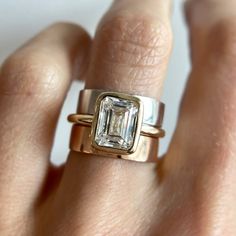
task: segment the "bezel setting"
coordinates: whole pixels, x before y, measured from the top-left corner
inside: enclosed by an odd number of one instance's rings
[[[115,154],[128,155],[133,153],[136,151],[141,131],[143,116],[143,105],[140,99],[137,97],[120,93],[112,92],[104,92],[97,98],[95,106],[95,112],[91,130],[92,144],[93,149],[99,152],[100,151]]]

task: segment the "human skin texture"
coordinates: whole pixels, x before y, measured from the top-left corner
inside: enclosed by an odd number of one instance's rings
[[[168,62],[172,47],[172,33],[170,21],[172,4],[170,0],[116,0],[100,22],[95,36],[92,40],[83,28],[75,24],[58,23],[44,30],[11,55],[3,64],[0,71],[0,236],[63,236],[67,235],[74,236],[174,236],[236,236],[236,58],[236,1],[208,0],[193,0],[185,2],[186,19],[190,34],[192,68],[180,108],[177,127],[167,152],[159,163],[139,163],[118,159],[86,155],[70,152],[64,166],[56,167],[50,163],[50,155],[58,116],[66,94],[73,78],[84,79],[86,88],[103,89],[148,96],[160,99]],[[173,83],[178,83],[178,79],[173,77]]]

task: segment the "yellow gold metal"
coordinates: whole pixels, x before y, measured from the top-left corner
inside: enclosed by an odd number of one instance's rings
[[[72,114],[70,115],[69,115],[67,119],[68,119],[69,122],[82,125],[87,126],[91,126],[91,125],[93,121],[94,116],[93,115],[77,114]]]
[[[108,151],[104,150],[100,150],[93,148],[92,144],[91,127],[84,126],[76,124],[72,126],[72,130],[70,142],[70,149],[74,151],[79,152],[90,154],[92,154],[95,156],[99,155],[107,157],[118,158],[134,161],[141,162],[157,162],[158,160],[157,156],[158,152],[158,141],[149,137],[144,136],[140,136],[139,143],[139,144],[135,152],[131,154],[128,154],[112,153]]]
[[[165,132],[163,129],[156,127],[148,125],[142,125],[141,128],[141,132],[140,134],[147,137],[156,138],[156,139],[161,138],[165,136]],[[94,117],[93,115],[77,114],[72,114],[68,116],[68,121],[72,123],[79,124],[85,126],[91,127]]]
[[[140,162],[157,162],[159,139],[165,135],[165,131],[161,129],[164,112],[164,104],[151,98],[114,92],[109,92],[102,90],[89,90],[88,89],[81,91],[77,114],[68,115],[68,121],[72,122],[73,124],[70,142],[70,148],[72,151],[90,154],[94,156],[101,155],[101,156],[117,158]]]
[[[133,145],[129,150],[125,150],[117,149],[112,148],[112,152],[116,154],[121,154],[128,155],[133,153],[136,151],[138,144],[141,131],[143,115],[143,105],[139,98],[131,96],[126,94],[115,92],[102,92],[98,97],[95,104],[95,109],[94,118],[92,124],[91,130],[92,142],[92,146],[96,149],[101,151],[105,151],[110,152],[111,148],[99,146],[95,141],[95,134],[98,122],[99,111],[101,102],[106,96],[109,96],[127,100],[132,102],[136,104],[139,110],[138,115],[138,120],[136,126],[136,132]]]

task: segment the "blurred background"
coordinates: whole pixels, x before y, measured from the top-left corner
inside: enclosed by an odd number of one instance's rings
[[[78,23],[85,27],[91,35],[94,35],[97,23],[112,1],[108,0],[99,1],[97,0],[52,0],[54,1],[42,0],[38,1],[34,0],[0,0],[0,63],[13,51],[27,40],[44,28],[53,23],[59,21],[68,21]],[[172,19],[174,34],[174,47],[165,84],[165,88],[162,99],[166,104],[166,109],[164,127],[168,135],[161,140],[160,155],[165,152],[171,139],[176,123],[179,104],[190,68],[189,62],[188,39],[186,26],[184,21],[182,0],[174,0],[174,14]],[[60,118],[51,157],[54,163],[60,164],[66,159],[68,151],[68,146],[71,126],[67,121],[67,115],[75,111],[79,90],[83,88],[83,83],[74,82],[68,94]]]

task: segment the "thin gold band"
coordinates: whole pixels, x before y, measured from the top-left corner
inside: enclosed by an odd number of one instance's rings
[[[106,157],[119,158],[132,161],[143,162],[157,162],[158,160],[157,156],[158,152],[158,148],[159,142],[158,142],[154,139],[147,137],[141,135],[140,137],[139,144],[137,148],[136,152],[133,153],[128,155],[124,155],[115,153],[111,153],[99,150],[96,149],[92,147],[91,127],[75,124],[74,124],[72,128],[72,130],[70,142],[70,149],[76,152],[84,153],[88,154],[92,154],[93,156],[97,156],[97,155]]]
[[[93,120],[94,116],[93,115],[79,114],[72,114],[68,116],[68,120],[69,122],[84,126],[89,127],[91,127]],[[141,135],[144,136],[152,138],[156,138],[157,139],[165,136],[165,132],[163,129],[152,126],[145,124],[143,124],[141,130]]]

